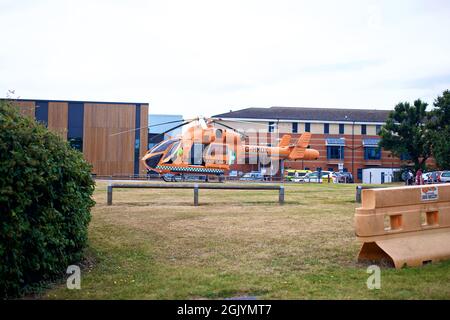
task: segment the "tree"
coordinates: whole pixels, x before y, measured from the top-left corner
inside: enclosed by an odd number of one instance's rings
[[[0,258],[0,298],[13,297],[35,286],[40,282],[53,279],[64,274],[69,265],[80,262],[87,242],[88,224],[90,220],[90,210],[95,202],[91,199],[94,189],[94,183],[91,176],[91,167],[83,158],[81,153],[71,148],[67,142],[30,118],[21,116],[16,108],[7,101],[0,99]]]
[[[426,160],[431,156],[431,139],[429,127],[427,126],[428,114],[426,110],[428,104],[417,99],[412,106],[407,102],[403,102],[396,105],[394,110],[389,115],[386,124],[382,127],[380,135],[381,137],[380,146],[387,150],[391,151],[394,155],[399,157],[403,154],[408,154],[414,164],[415,171],[420,168],[424,169]]]
[[[430,112],[429,119],[429,126],[432,131],[432,147],[433,155],[439,168],[444,169],[450,169],[450,90],[445,90],[442,95],[437,97],[434,103],[434,109]]]

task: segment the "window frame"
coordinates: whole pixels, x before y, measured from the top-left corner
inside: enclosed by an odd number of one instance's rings
[[[376,125],[376,135],[380,135],[381,130],[382,126],[380,125]]]
[[[327,159],[330,160],[343,160],[344,158],[344,146],[334,145],[328,145],[327,148]],[[332,152],[333,149],[335,152],[335,148],[337,148],[338,152],[337,151],[338,155],[337,157],[331,155],[334,155],[334,152]]]
[[[305,124],[305,132],[311,132],[311,123],[307,122]]]
[[[361,127],[361,134],[363,135],[367,135],[367,126],[366,124],[362,124]]]
[[[381,160],[381,148],[379,147],[369,146],[365,146],[364,149],[364,160]],[[372,152],[370,151],[374,151],[376,152],[376,156],[375,157],[371,157],[369,152]]]

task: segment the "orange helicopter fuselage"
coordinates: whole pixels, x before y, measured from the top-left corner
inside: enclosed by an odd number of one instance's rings
[[[195,126],[189,127],[181,137],[163,141],[148,151],[142,160],[146,168],[150,171],[154,171],[160,173],[170,173],[191,172],[211,174],[222,174],[229,169],[229,165],[238,157],[265,156],[269,157],[273,160],[314,160],[318,158],[319,154],[317,150],[307,148],[311,134],[307,133],[302,135],[296,144],[290,144],[291,137],[288,135],[283,136],[279,146],[274,147],[257,145],[245,145],[241,135],[233,131],[221,129],[209,125],[205,128]]]

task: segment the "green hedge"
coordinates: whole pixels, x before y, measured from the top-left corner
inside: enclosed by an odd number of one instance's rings
[[[90,210],[94,203],[91,197],[94,190],[94,183],[91,177],[91,167],[83,158],[81,153],[73,149],[61,138],[33,120],[22,116],[8,101],[2,100],[0,104],[0,262],[0,297],[6,298],[20,295],[26,289],[59,276],[64,273],[68,265],[80,262],[87,242],[87,230],[90,219]]]

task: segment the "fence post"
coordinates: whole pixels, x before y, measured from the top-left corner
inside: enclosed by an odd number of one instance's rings
[[[280,206],[282,204],[284,204],[284,186],[280,186],[279,189],[279,202]]]
[[[107,205],[112,205],[112,196],[113,188],[111,184],[112,183],[110,183],[107,188]]]
[[[357,186],[356,189],[356,203],[361,203],[361,202],[362,186]]]
[[[199,192],[199,188],[198,184],[194,184],[194,206],[198,206],[198,200]]]

